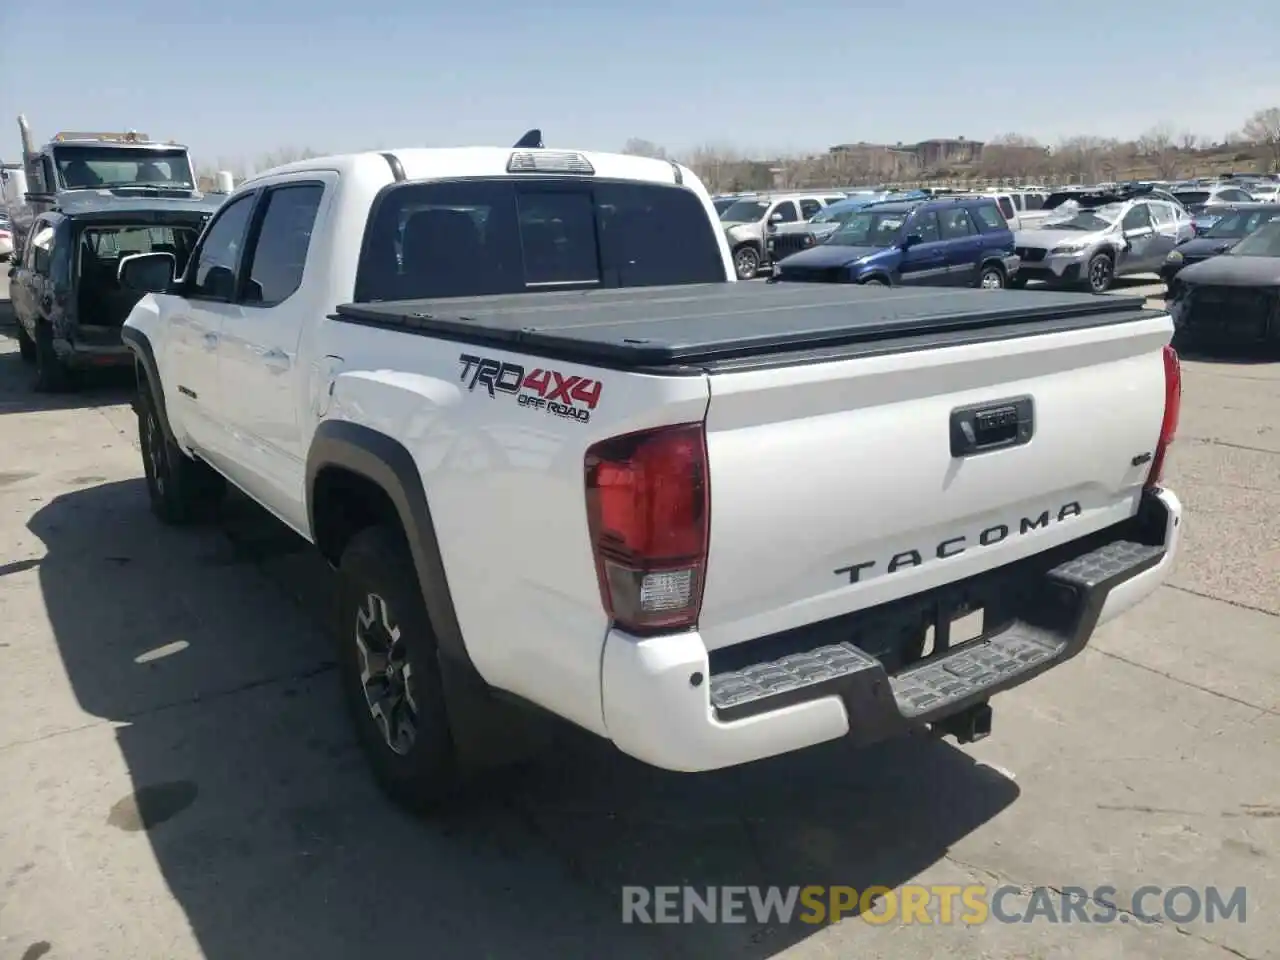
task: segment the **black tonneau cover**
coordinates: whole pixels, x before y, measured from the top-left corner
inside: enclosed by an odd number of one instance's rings
[[[1144,310],[1143,298],[1043,291],[898,288],[836,284],[731,282],[713,284],[565,292],[541,292],[485,297],[344,304],[331,319],[416,332],[445,339],[623,369],[713,363],[770,353],[799,352],[909,338],[942,338],[964,331],[1066,321],[1073,327],[1123,322],[1156,314]]]

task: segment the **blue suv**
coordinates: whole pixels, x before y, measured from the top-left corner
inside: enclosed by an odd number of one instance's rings
[[[1004,288],[1016,274],[1021,260],[1014,254],[1014,235],[993,198],[977,197],[885,202],[870,205],[848,217],[840,228],[806,250],[781,259],[776,265],[772,282],[813,282]]]

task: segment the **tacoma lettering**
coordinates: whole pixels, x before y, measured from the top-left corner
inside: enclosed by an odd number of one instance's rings
[[[924,562],[923,557],[930,554],[940,560],[960,555],[972,546],[988,547],[998,544],[1016,535],[1024,535],[1034,530],[1047,528],[1051,522],[1061,522],[1082,514],[1082,507],[1078,502],[1072,501],[1061,506],[1055,513],[1046,510],[1034,518],[1021,517],[1015,534],[1013,524],[998,523],[981,530],[973,537],[963,535],[950,537],[940,542],[931,550],[910,549],[896,553],[884,564],[885,573],[893,573],[904,568],[915,568]],[[880,565],[880,561],[865,561],[835,569],[834,574],[852,584],[860,582],[863,572],[876,569]]]

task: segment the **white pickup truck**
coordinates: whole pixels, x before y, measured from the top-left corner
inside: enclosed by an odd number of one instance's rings
[[[538,707],[610,740],[623,752],[671,771],[709,771],[844,737],[861,744],[920,729],[971,741],[990,732],[989,698],[1080,653],[1098,624],[1145,598],[1168,575],[1179,542],[1180,503],[1159,481],[1178,416],[1181,383],[1170,318],[1135,299],[1041,292],[884,289],[847,285],[739,283],[707,191],[687,168],[635,156],[528,149],[410,149],[304,160],[246,180],[207,225],[182,277],[164,253],[130,257],[120,267],[122,282],[145,293],[123,331],[136,357],[141,448],[153,511],[167,523],[205,517],[230,481],[317,547],[340,574],[335,620],[340,672],[360,743],[386,792],[412,807],[428,807],[514,744]]]

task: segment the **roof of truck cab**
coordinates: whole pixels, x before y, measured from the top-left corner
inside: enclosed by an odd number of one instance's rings
[[[1023,324],[1039,321],[1117,322],[1145,311],[1143,298],[1045,291],[861,287],[843,284],[728,282],[698,285],[511,294],[499,296],[348,304],[339,307],[334,319],[400,329],[445,339],[623,369],[708,363],[770,352],[806,350]]]
[[[514,153],[556,154],[579,154],[594,168],[594,175],[575,174],[584,178],[635,180],[670,184],[675,182],[677,165],[670,161],[630,155],[563,148],[535,149],[485,146],[480,147],[406,148],[310,158],[269,169],[246,179],[241,186],[246,186],[258,180],[284,174],[332,169],[342,175],[358,175],[363,171],[376,171],[378,176],[386,176],[390,169],[390,156],[400,163],[407,181],[464,176],[509,176],[508,165]],[[679,169],[682,181],[687,184],[700,182],[692,171],[681,165]]]

